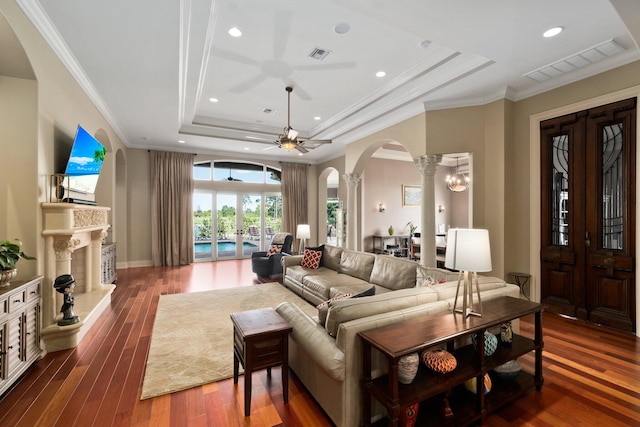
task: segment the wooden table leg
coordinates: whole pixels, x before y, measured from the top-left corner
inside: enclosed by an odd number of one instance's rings
[[[251,398],[252,376],[251,372],[246,368],[244,374],[245,378],[244,385],[245,386],[244,395],[245,402],[244,403],[245,413],[245,417],[250,416]]]

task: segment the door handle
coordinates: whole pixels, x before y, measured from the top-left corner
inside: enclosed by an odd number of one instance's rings
[[[589,231],[585,232],[585,246],[589,247],[591,243],[589,235]]]

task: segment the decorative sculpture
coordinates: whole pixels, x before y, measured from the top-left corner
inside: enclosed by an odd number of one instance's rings
[[[64,300],[60,311],[63,313],[63,318],[56,323],[60,326],[64,326],[74,324],[80,321],[79,317],[74,315],[73,311],[74,299],[72,294],[75,287],[75,280],[73,276],[69,274],[65,274],[56,278],[53,285],[56,290],[64,295]]]

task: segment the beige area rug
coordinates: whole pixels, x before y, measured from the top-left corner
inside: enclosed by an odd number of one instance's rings
[[[161,295],[153,328],[142,391],[141,400],[233,377],[233,328],[230,313],[275,306],[284,301],[295,303],[312,316],[318,313],[315,307],[300,298],[279,283],[267,283],[252,286],[174,295]]]

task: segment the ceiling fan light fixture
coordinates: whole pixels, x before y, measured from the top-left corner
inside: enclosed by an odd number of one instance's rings
[[[289,151],[297,148],[297,144],[295,141],[289,140],[281,140],[280,147],[281,148],[282,148]]]

